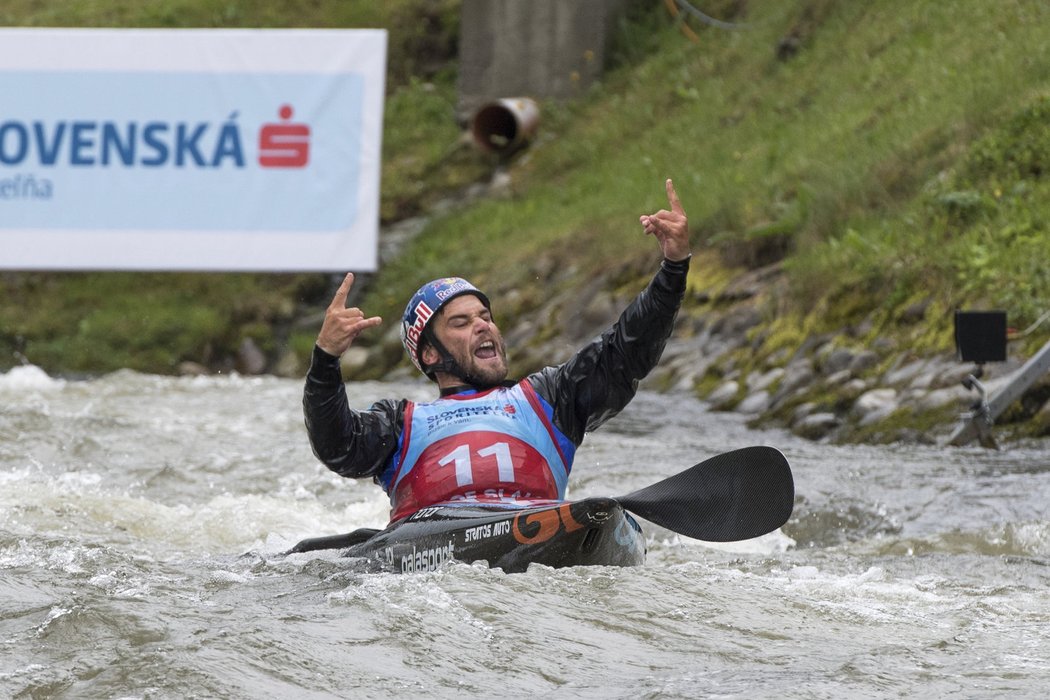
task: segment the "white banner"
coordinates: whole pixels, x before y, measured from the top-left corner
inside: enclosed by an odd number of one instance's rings
[[[378,260],[379,183],[387,32],[380,30],[160,30],[0,29],[0,269],[80,269],[318,271],[375,270]]]

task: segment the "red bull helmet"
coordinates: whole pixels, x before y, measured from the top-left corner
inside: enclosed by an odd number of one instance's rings
[[[432,374],[423,367],[420,356],[420,342],[432,317],[437,314],[444,305],[453,299],[464,294],[471,294],[477,296],[487,308],[491,308],[488,298],[468,281],[457,277],[448,277],[434,280],[420,287],[410,300],[403,315],[400,332],[402,343],[415,367],[432,379]],[[439,346],[438,350],[444,354],[443,349]]]

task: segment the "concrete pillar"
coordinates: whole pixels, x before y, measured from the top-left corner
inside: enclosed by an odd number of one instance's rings
[[[609,35],[626,0],[463,0],[461,13],[460,58],[457,117],[464,125],[475,110],[489,101],[506,97],[520,97],[569,99],[578,96],[602,74]]]

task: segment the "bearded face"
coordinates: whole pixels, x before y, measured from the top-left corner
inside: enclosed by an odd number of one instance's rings
[[[465,294],[449,301],[430,324],[437,339],[442,344],[466,375],[485,385],[493,386],[505,380],[508,371],[504,341],[488,309],[479,298],[471,294]],[[426,346],[421,355],[425,366],[440,362],[441,356],[433,346]],[[441,387],[460,383],[460,379],[439,371],[436,376]]]

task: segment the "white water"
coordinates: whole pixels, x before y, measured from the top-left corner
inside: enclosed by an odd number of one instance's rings
[[[122,698],[383,698],[421,692],[440,697],[690,698],[695,697],[1045,697],[1050,673],[1050,443],[1014,447],[1002,453],[934,447],[842,447],[804,442],[780,432],[749,432],[737,416],[709,413],[693,399],[642,393],[622,416],[588,437],[578,454],[570,488],[572,496],[625,494],[725,450],[752,444],[774,444],[786,454],[796,475],[796,513],[782,531],[754,541],[715,546],[684,540],[648,524],[649,560],[643,568],[533,569],[517,576],[459,563],[435,573],[402,576],[353,573],[332,553],[277,556],[300,538],[384,524],[387,505],[377,486],[333,476],[311,456],[302,425],[300,382],[270,378],[165,378],[122,372],[89,381],[61,381],[27,366],[0,376],[0,696]],[[355,406],[392,395],[431,396],[426,383],[353,385]]]

